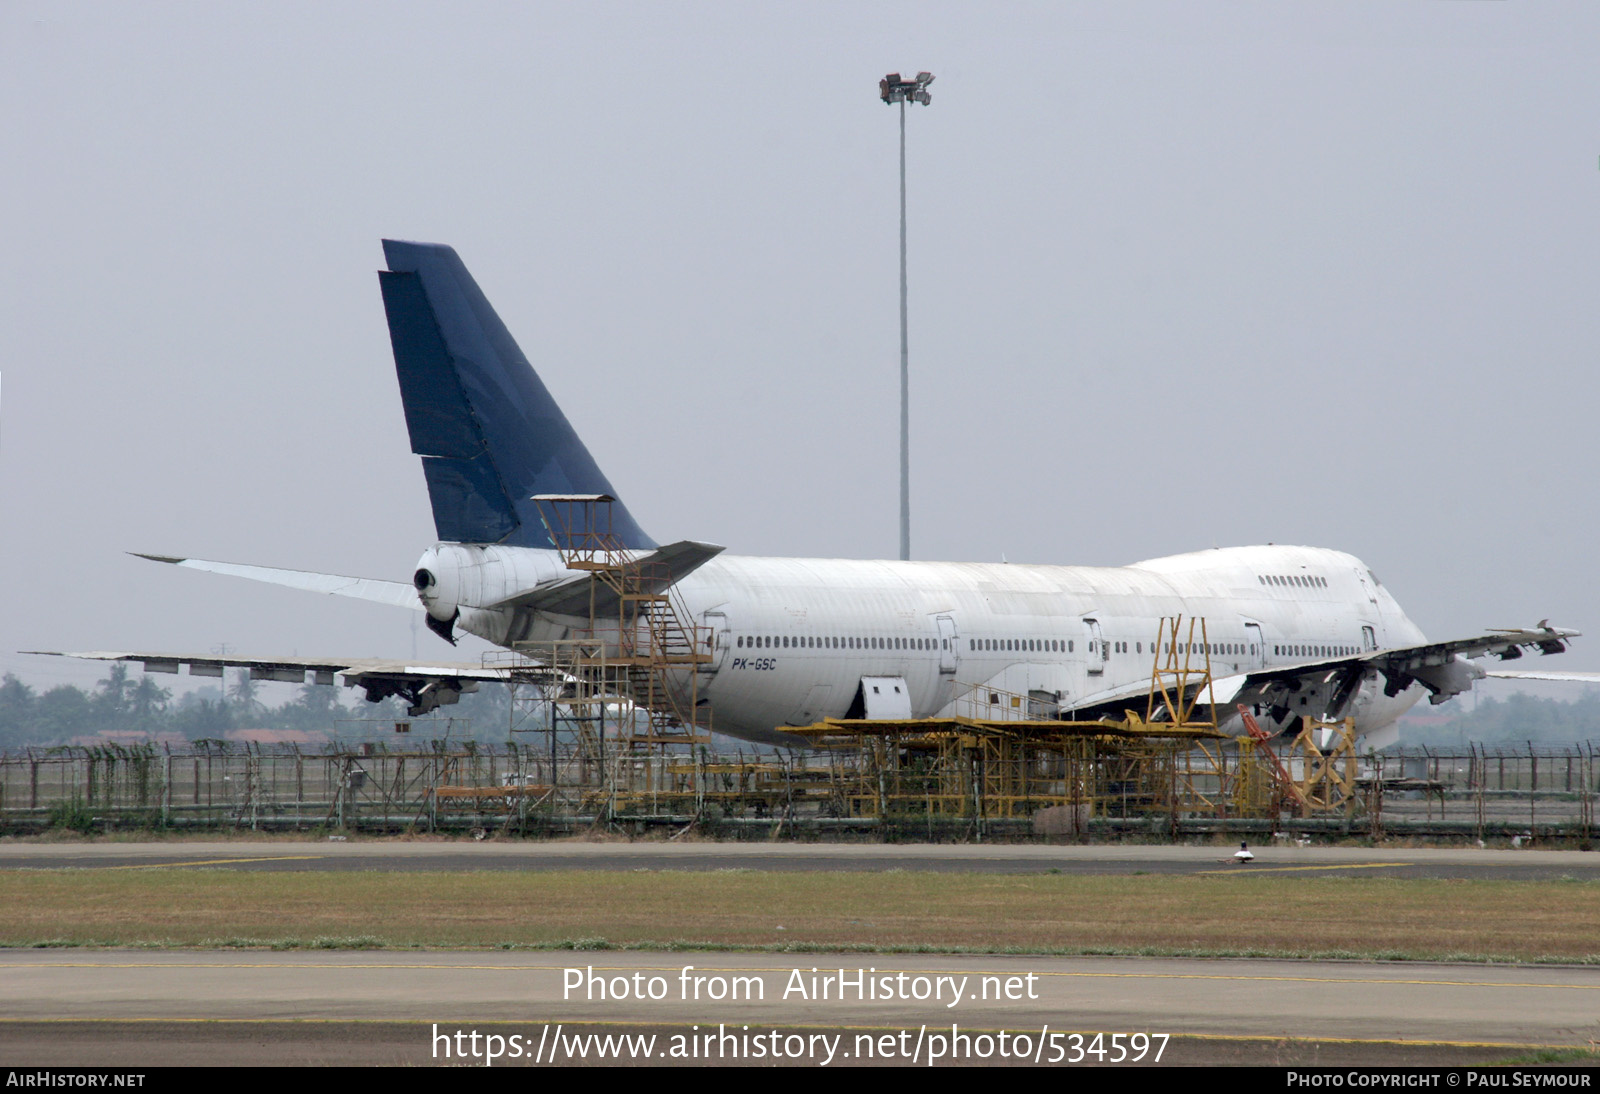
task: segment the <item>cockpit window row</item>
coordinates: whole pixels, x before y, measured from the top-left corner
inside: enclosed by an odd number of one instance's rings
[[[1261,585],[1292,587],[1311,587],[1328,588],[1328,583],[1326,578],[1314,575],[1258,575],[1258,580]]]

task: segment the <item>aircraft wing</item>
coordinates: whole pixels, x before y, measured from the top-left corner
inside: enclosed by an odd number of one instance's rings
[[[508,668],[459,662],[324,659],[293,657],[258,658],[110,651],[71,652],[23,651],[30,653],[101,661],[140,662],[145,672],[177,673],[186,665],[190,676],[221,678],[226,668],[248,669],[251,679],[332,685],[338,679],[347,687],[360,687],[369,701],[376,702],[398,695],[410,702],[409,713],[415,717],[459,700],[460,694],[475,691],[481,681],[505,682],[510,678]]]
[[[405,583],[377,579],[359,578],[241,564],[131,552],[138,557],[192,569],[261,581],[309,591],[356,598],[419,610],[423,608],[415,588]]]
[[[596,612],[608,612],[616,606],[618,595],[615,589],[592,573],[580,573],[525,592],[488,606],[496,609],[512,607],[529,608],[554,614],[587,615],[590,610],[592,592]],[[722,546],[694,541],[681,541],[661,547],[628,562],[624,567],[638,578],[633,584],[641,593],[661,592],[725,550]]]
[[[1537,628],[1498,630],[1474,637],[1379,650],[1308,661],[1258,670],[1219,683],[1218,702],[1260,704],[1282,711],[1313,713],[1326,717],[1339,717],[1365,678],[1381,675],[1385,694],[1394,697],[1416,682],[1428,690],[1430,703],[1437,705],[1471,688],[1474,680],[1493,674],[1463,658],[1493,656],[1505,661],[1521,658],[1526,650],[1548,655],[1565,651],[1568,639],[1580,633],[1574,630],[1551,627],[1543,622]],[[1302,692],[1317,696],[1321,702],[1290,704]],[[1224,699],[1220,685],[1238,683]]]
[[[1220,708],[1241,704],[1263,706],[1276,715],[1308,713],[1318,717],[1340,717],[1366,678],[1382,677],[1385,694],[1394,696],[1416,682],[1428,690],[1435,705],[1471,688],[1473,681],[1484,676],[1600,681],[1600,674],[1523,672],[1488,670],[1461,658],[1493,656],[1505,661],[1519,659],[1527,649],[1545,655],[1562,652],[1577,631],[1551,627],[1542,622],[1538,628],[1494,631],[1474,637],[1295,662],[1213,680],[1210,694]],[[1149,694],[1148,680],[1116,690],[1086,695],[1068,707],[1063,703],[1063,716],[1087,719],[1118,716],[1129,704],[1141,701]],[[1191,667],[1201,667],[1203,662],[1191,661]]]
[[[1146,678],[1123,687],[1087,694],[1073,701],[1061,703],[1060,717],[1064,719],[1090,721],[1105,718],[1117,719],[1123,717],[1126,710],[1133,708],[1143,711],[1150,692],[1150,680]]]

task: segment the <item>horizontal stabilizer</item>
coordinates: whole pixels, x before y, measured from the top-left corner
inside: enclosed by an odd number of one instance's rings
[[[526,608],[562,615],[587,615],[592,600],[596,613],[608,612],[617,604],[618,596],[613,586],[591,574],[579,574],[548,585],[522,593],[490,606],[495,609]],[[642,555],[626,564],[624,568],[632,573],[629,587],[643,593],[661,592],[694,571],[724,550],[722,546],[694,541],[679,541]]]
[[[350,597],[417,610],[422,608],[414,587],[409,584],[376,579],[350,577],[276,568],[131,552],[138,557],[191,569],[238,577],[325,594]]]

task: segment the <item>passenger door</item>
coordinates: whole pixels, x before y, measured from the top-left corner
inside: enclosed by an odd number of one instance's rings
[[[1098,620],[1086,617],[1083,621],[1086,630],[1087,662],[1087,672],[1092,675],[1100,675],[1104,673],[1105,664],[1109,659],[1109,653]]]
[[[957,633],[953,618],[949,615],[938,615],[936,619],[940,640],[940,650],[939,671],[941,675],[954,675],[957,670]]]

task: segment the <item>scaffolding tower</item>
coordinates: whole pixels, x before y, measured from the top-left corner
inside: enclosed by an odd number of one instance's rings
[[[699,703],[700,669],[713,659],[711,629],[695,623],[673,587],[674,576],[666,564],[622,545],[612,531],[610,495],[540,495],[533,498],[567,569],[588,575],[588,605],[581,622],[562,636],[515,643],[511,650],[485,654],[485,663],[509,671],[512,733],[546,736],[553,802],[587,813],[615,810],[617,786],[653,784],[663,755],[711,743],[710,710]]]

